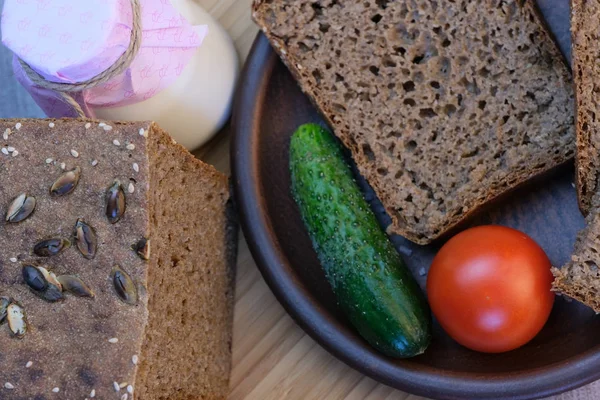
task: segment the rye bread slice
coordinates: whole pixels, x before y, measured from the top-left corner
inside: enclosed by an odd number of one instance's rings
[[[600,40],[600,35],[597,24],[600,17],[600,0],[573,0],[571,4],[572,9],[571,17],[573,72],[575,85],[576,107],[577,152],[576,159],[576,178],[579,204],[584,215],[589,212],[593,196],[598,190],[598,167],[600,163],[600,117],[595,116],[600,110],[597,105],[600,101],[600,87],[596,82],[600,76],[600,66],[596,61],[598,44]]]
[[[532,177],[568,160],[574,155],[573,96],[569,71],[557,47],[539,19],[534,5],[528,1],[452,2],[448,1],[332,0],[254,0],[253,17],[302,87],[352,154],[360,172],[366,177],[392,218],[391,232],[400,234],[417,243],[426,244],[455,226],[480,206]]]
[[[560,269],[556,268],[552,269],[555,279],[553,286],[553,290],[582,302],[592,308],[598,313],[600,313],[600,273],[599,269],[600,263],[600,194],[592,198],[590,211],[586,218],[586,226],[578,235],[570,261]]]
[[[0,120],[0,261],[0,297],[7,296],[22,305],[28,317],[28,330],[21,340],[11,336],[7,324],[0,324],[0,399],[104,399],[153,400],[226,399],[228,392],[233,314],[233,285],[237,229],[231,214],[228,177],[195,158],[153,122],[101,122],[89,120]],[[68,274],[77,276],[95,292],[95,298],[80,298],[65,293],[65,300],[50,303],[35,295],[22,280],[21,267],[26,264],[43,265],[58,275]],[[94,259],[85,259],[75,244],[54,257],[39,257],[31,252],[38,240],[56,237],[73,240],[73,231],[77,218],[83,218],[96,232],[98,247]],[[118,296],[109,274],[116,263],[135,281],[139,296],[136,305],[123,303]],[[106,190],[118,178],[125,190],[125,212],[118,222],[111,224],[106,215]],[[36,197],[36,206],[30,217],[18,223],[8,223],[5,219],[9,205],[20,192]],[[49,187],[64,173],[77,167],[81,170],[79,182],[71,194],[59,197],[49,195]],[[150,250],[146,261],[130,248],[143,237],[149,239]]]

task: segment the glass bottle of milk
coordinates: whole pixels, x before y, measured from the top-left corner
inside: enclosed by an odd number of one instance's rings
[[[205,143],[224,125],[230,114],[230,107],[239,71],[238,57],[232,42],[225,30],[200,6],[192,0],[170,0],[174,7],[193,25],[208,25],[208,32],[201,46],[175,83],[153,97],[143,102],[123,107],[95,109],[97,118],[112,120],[154,120],[180,143],[190,149],[194,149]]]
[[[178,142],[192,151],[207,142],[224,124],[229,117],[235,86],[239,71],[239,61],[233,43],[222,27],[194,0],[138,0],[140,5],[142,37],[140,54],[144,54],[144,65],[140,65],[139,54],[126,72],[105,84],[78,92],[69,94],[81,105],[87,116],[104,120],[154,120]],[[94,77],[113,64],[130,42],[132,10],[135,2],[131,0],[87,0],[83,2],[68,0],[40,0],[32,3],[19,0],[6,0],[2,20],[2,40],[15,54],[15,75],[50,117],[76,116],[54,91],[33,83],[31,76],[20,70],[23,62],[47,81],[70,84],[76,84]],[[169,40],[183,23],[187,35],[192,28],[203,27],[201,44],[186,55],[183,62],[176,60],[177,53],[169,48]],[[155,79],[160,79],[160,74],[176,71],[177,75],[150,95],[140,96],[134,101],[126,101],[129,92],[134,93],[146,84],[139,76],[145,73],[147,67]],[[161,35],[168,40],[160,43]],[[157,54],[155,63],[151,51]]]

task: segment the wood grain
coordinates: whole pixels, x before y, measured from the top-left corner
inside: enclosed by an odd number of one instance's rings
[[[338,400],[346,399],[351,400],[367,399],[372,400],[424,400],[424,398],[404,393],[380,384],[350,368],[330,355],[299,328],[277,301],[260,275],[242,235],[239,246],[233,345],[233,368],[231,378],[231,400],[315,400],[319,399]],[[233,38],[242,60],[247,55],[258,30],[249,17],[251,0],[195,0],[220,21]],[[222,134],[195,154],[223,171],[229,173],[229,133],[227,127]],[[553,400],[591,400],[600,398],[600,381],[575,391],[554,397]]]

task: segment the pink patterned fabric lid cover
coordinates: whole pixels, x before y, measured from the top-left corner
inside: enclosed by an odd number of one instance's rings
[[[1,21],[2,42],[16,54],[13,63],[16,77],[46,113],[52,117],[76,116],[75,112],[52,91],[35,86],[24,72],[16,57],[20,58],[46,79],[55,82],[76,83],[88,80],[110,67],[129,47],[132,22],[131,0],[5,0]],[[178,78],[208,33],[207,25],[193,26],[173,8],[169,0],[140,0],[143,37],[139,54],[126,71],[105,84],[72,95],[81,105],[88,116],[93,117],[89,107],[111,107],[128,105],[148,99],[167,87]]]

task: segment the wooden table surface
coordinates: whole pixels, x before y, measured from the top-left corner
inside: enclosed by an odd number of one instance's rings
[[[236,291],[233,344],[233,368],[231,378],[231,400],[338,400],[345,399],[359,400],[363,399],[378,400],[424,400],[424,398],[404,393],[378,383],[354,370],[332,356],[306,334],[282,308],[262,278],[252,258],[242,234],[240,234]],[[195,0],[216,18],[232,36],[242,60],[246,57],[258,30],[251,20],[250,11],[251,0]],[[220,137],[196,154],[229,174],[229,134],[225,132]],[[554,400],[600,400],[600,380],[599,382],[569,393],[553,397]]]

